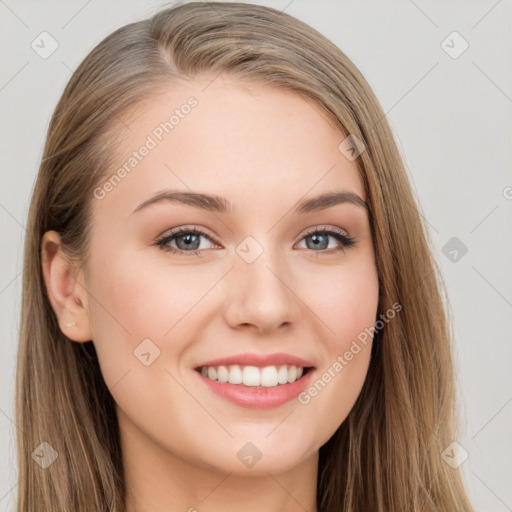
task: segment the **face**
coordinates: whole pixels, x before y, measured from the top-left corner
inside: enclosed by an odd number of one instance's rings
[[[117,162],[94,193],[89,272],[83,278],[87,292],[86,317],[105,380],[116,402],[122,436],[161,460],[182,460],[204,469],[251,474],[285,471],[314,456],[346,418],[362,388],[370,360],[371,337],[361,344],[357,337],[376,322],[378,282],[367,210],[357,201],[367,199],[355,164],[337,149],[344,137],[316,104],[291,92],[255,85],[242,87],[220,76],[204,89],[211,79],[178,86],[153,97],[124,120],[129,126],[116,149]],[[339,202],[314,203],[300,209],[303,202],[332,192],[344,192]],[[192,193],[214,196],[215,200],[188,196]],[[249,457],[261,457],[252,468]]]

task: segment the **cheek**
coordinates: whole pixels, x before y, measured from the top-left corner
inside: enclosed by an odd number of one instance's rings
[[[297,277],[297,282],[301,283],[299,294],[303,299],[312,313],[313,317],[323,325],[323,331],[331,355],[347,348],[359,334],[375,324],[379,293],[378,278],[376,268],[371,258],[362,258],[344,266],[328,269],[319,269],[300,273],[309,276],[307,280]]]
[[[132,372],[142,366],[141,361],[136,358],[136,352],[143,340],[161,337],[163,327],[158,323],[163,314],[157,308],[166,303],[169,314],[173,310],[168,293],[166,301],[152,285],[152,271],[131,253],[130,257],[120,251],[116,252],[115,257],[108,257],[105,251],[96,258],[91,267],[91,280],[88,284],[90,295],[89,305],[93,339],[103,375],[108,387],[112,388],[128,372]],[[153,358],[156,350],[153,348]]]
[[[137,357],[142,349],[144,354],[149,350],[151,359],[164,352],[168,359],[179,360],[188,343],[187,335],[200,320],[207,302],[202,299],[220,278],[209,266],[176,266],[172,269],[163,258],[155,261],[132,249],[131,251],[117,251],[115,259],[102,256],[93,261],[91,272],[92,280],[88,284],[90,295],[90,315],[93,327],[93,338],[104,377],[107,385],[114,384],[128,371],[137,370],[143,365]],[[154,361],[160,363],[163,359]]]
[[[311,417],[323,417],[322,424],[316,424],[317,436],[326,442],[348,415],[359,395],[365,380],[370,360],[374,325],[376,320],[379,292],[377,270],[369,258],[367,263],[362,261],[344,268],[340,267],[336,273],[319,274],[314,286],[302,292],[308,297],[308,305],[321,322],[317,322],[324,333],[324,346],[326,353],[322,367],[317,369],[317,377],[299,398],[299,402],[311,412]]]
[[[91,273],[93,280],[90,285],[93,297],[92,303],[94,310],[92,314],[95,320],[95,334],[104,338],[104,332],[119,333],[119,339],[129,338],[134,344],[139,337],[160,336],[170,328],[177,311],[183,308],[183,287],[179,280],[179,272],[174,273],[170,279],[170,272],[158,264],[152,265],[148,258],[144,258],[143,251],[132,250],[116,251],[114,258],[103,257],[96,260]]]

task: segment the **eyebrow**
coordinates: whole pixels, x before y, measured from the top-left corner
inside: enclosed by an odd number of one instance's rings
[[[133,213],[140,211],[150,205],[158,203],[177,203],[197,207],[209,211],[221,213],[229,213],[234,211],[234,206],[226,199],[220,196],[201,193],[175,190],[165,190],[157,193],[137,206]],[[367,203],[355,193],[347,191],[337,191],[323,194],[310,198],[301,200],[295,207],[293,211],[299,214],[303,214],[326,209],[339,204],[351,204],[368,209]]]

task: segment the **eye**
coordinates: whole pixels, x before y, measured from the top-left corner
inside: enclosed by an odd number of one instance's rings
[[[356,241],[347,234],[336,228],[320,228],[316,227],[305,234],[301,241],[305,241],[307,250],[312,248],[313,252],[331,254],[340,251],[344,251],[355,245]],[[337,241],[339,245],[337,248],[335,243],[333,248],[329,242],[329,238]]]
[[[198,228],[180,228],[171,232],[155,243],[163,250],[175,254],[200,255],[200,249],[205,249],[205,247],[201,245],[201,238],[211,239],[208,235]],[[168,244],[176,242],[176,248]]]

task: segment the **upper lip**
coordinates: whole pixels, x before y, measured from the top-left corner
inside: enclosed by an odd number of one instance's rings
[[[198,365],[195,369],[198,369],[204,366],[221,366],[238,365],[245,366],[249,365],[259,367],[285,365],[292,365],[300,367],[312,367],[314,366],[312,362],[299,357],[284,353],[265,354],[247,353],[230,356],[225,358],[221,358],[204,362]]]

